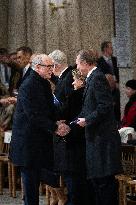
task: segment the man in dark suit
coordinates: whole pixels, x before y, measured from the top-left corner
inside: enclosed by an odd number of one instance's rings
[[[94,51],[90,50],[88,51],[80,51],[76,58],[77,67],[84,76],[87,76],[87,80],[86,86],[83,97],[83,105],[82,110],[79,116],[77,124],[85,128],[86,146],[86,161],[87,171],[88,187],[90,199],[90,204],[95,205],[102,205],[100,204],[109,205],[118,205],[117,194],[117,186],[115,178],[115,175],[122,171],[121,162],[120,141],[120,137],[116,127],[114,116],[113,107],[112,97],[110,87],[103,73],[96,67],[97,63],[97,58]]]
[[[20,87],[19,92],[17,99],[16,109],[14,114],[12,130],[12,136],[10,148],[10,152],[9,156],[13,163],[21,168],[21,174],[23,182],[25,198],[25,205],[39,205],[39,188],[41,172],[42,168],[52,169],[53,163],[53,132],[61,136],[62,136],[68,133],[69,129],[67,125],[56,122],[55,109],[53,99],[52,91],[48,80],[51,76],[53,67],[54,66],[52,60],[46,54],[42,54],[36,56],[32,61],[32,68],[29,75],[22,83]]]
[[[12,97],[5,99],[6,100],[8,104],[16,104],[16,99],[18,92],[19,88],[24,80],[29,76],[31,70],[30,63],[30,59],[32,56],[32,49],[28,47],[24,46],[17,49],[17,53],[13,53],[14,58],[13,59],[9,57],[8,64],[9,65],[11,66],[11,75],[9,85],[9,92]],[[12,54],[11,55],[12,57]]]
[[[103,41],[101,45],[102,56],[98,59],[98,63],[97,65],[102,71],[105,75],[110,85],[112,92],[113,99],[114,105],[114,111],[116,120],[118,123],[119,125],[120,121],[121,114],[120,111],[120,99],[119,82],[119,70],[117,66],[117,59],[114,55],[113,57],[113,52],[112,43],[109,41]]]
[[[8,65],[11,66],[11,75],[9,85],[9,91],[11,96],[15,96],[14,91],[17,92],[23,80],[29,75],[30,71],[29,66],[30,68],[30,59],[32,55],[32,49],[29,47],[24,46],[17,48],[17,49],[16,53],[11,53],[9,56],[9,60]]]
[[[56,97],[62,104],[66,102],[67,98],[71,93],[73,91],[73,87],[72,84],[73,80],[72,71],[73,67],[71,66],[68,67],[67,58],[67,57],[64,52],[63,52],[59,50],[54,50],[53,52],[48,55],[53,59],[54,63],[54,67],[53,72],[55,76],[58,76],[58,80],[57,80],[55,89],[54,93]]]

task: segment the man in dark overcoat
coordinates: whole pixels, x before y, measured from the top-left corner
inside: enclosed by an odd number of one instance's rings
[[[32,61],[32,68],[29,75],[22,83],[18,93],[16,109],[14,114],[12,130],[12,136],[10,148],[10,152],[9,156],[13,163],[21,168],[21,174],[24,188],[25,200],[25,205],[39,205],[39,191],[40,177],[42,168],[52,169],[53,163],[53,133],[60,135],[67,134],[67,126],[63,124],[56,123],[55,111],[52,92],[50,84],[48,80],[51,76],[53,67],[54,66],[51,58],[44,54],[40,54],[35,57]]]
[[[113,108],[112,96],[110,87],[107,80],[105,76],[96,66],[97,62],[97,58],[96,53],[92,50],[84,50],[79,52],[76,59],[77,67],[84,76],[87,76],[86,81],[86,86],[83,97],[83,106],[77,122],[80,126],[85,127],[86,147],[86,161],[87,171],[88,187],[90,199],[90,204],[95,205],[102,205],[100,204],[109,205],[118,205],[117,192],[117,186],[115,178],[115,175],[122,171],[121,162],[121,149],[120,137],[116,127],[116,125]]]

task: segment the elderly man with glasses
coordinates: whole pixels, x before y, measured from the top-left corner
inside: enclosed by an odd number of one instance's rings
[[[49,81],[52,73],[53,63],[50,57],[44,54],[40,54],[35,57],[32,61],[30,75],[22,82],[17,98],[17,103],[15,112],[13,120],[12,135],[9,157],[15,165],[19,166],[21,170],[21,174],[23,182],[25,198],[24,203],[26,205],[39,205],[39,188],[41,173],[42,168],[52,169],[53,163],[53,134],[55,133],[61,136],[65,136],[69,131],[69,127],[63,123],[57,122],[56,120],[54,102],[51,87]]]

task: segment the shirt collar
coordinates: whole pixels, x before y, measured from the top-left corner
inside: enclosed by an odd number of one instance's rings
[[[24,76],[30,66],[30,64],[27,64],[23,70],[23,76]]]
[[[102,57],[106,60],[104,61],[107,61],[112,58],[109,56],[110,57],[105,56]]]
[[[59,79],[61,77],[63,73],[68,67],[64,68],[66,69],[63,69],[59,76]]]
[[[87,79],[88,78],[97,67],[95,67],[89,71],[87,75]]]

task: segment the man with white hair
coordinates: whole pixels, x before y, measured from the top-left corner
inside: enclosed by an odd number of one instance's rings
[[[54,63],[54,67],[53,71],[54,75],[59,77],[57,83],[56,82],[56,87],[54,93],[56,97],[62,104],[65,103],[65,102],[67,98],[71,93],[73,89],[72,81],[73,83],[72,71],[73,67],[71,66],[68,67],[67,58],[67,57],[64,52],[63,52],[59,50],[54,50],[53,52],[48,55],[53,59]]]
[[[61,136],[63,136],[69,132],[69,127],[63,123],[56,122],[55,110],[52,92],[50,84],[48,80],[51,78],[52,70],[54,65],[50,57],[44,54],[40,54],[35,57],[32,61],[32,68],[29,75],[22,83],[18,93],[17,102],[16,108],[13,120],[12,132],[12,136],[10,148],[10,152],[9,157],[13,163],[21,168],[21,174],[23,182],[25,200],[24,205],[39,205],[39,188],[41,173],[42,168],[52,169],[53,165],[53,134],[55,133]]]

